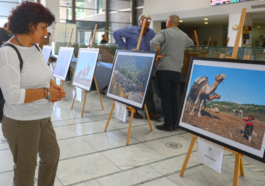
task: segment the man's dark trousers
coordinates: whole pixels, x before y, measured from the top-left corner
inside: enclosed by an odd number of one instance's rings
[[[178,83],[181,76],[181,73],[173,71],[161,71],[157,70],[157,76],[158,84],[161,94],[161,105],[164,113],[164,117],[165,127],[170,128],[176,125],[178,112],[177,97],[176,98]]]
[[[148,110],[148,113],[151,114],[155,113],[155,105],[153,97],[152,82],[152,77],[150,77],[150,82],[148,87],[147,88],[145,102],[146,105]]]

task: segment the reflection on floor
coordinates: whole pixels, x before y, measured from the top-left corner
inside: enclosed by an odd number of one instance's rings
[[[76,102],[73,110],[70,109],[74,90],[69,82],[64,85],[68,96],[61,102],[55,104],[52,119],[61,151],[60,160],[56,179],[55,186],[127,186],[131,185],[152,186],[217,186],[232,185],[234,161],[234,155],[226,152],[224,157],[221,175],[207,167],[197,162],[197,145],[195,145],[185,176],[182,179],[179,175],[191,138],[185,131],[180,130],[173,132],[166,132],[155,130],[151,133],[147,121],[148,120],[134,120],[133,125],[130,142],[130,146],[125,146],[127,134],[128,123],[122,123],[112,117],[108,130],[105,134],[104,129],[112,103],[106,96],[102,95],[105,110],[101,110],[101,106],[96,92],[92,92],[88,94],[84,116],[80,118],[82,106],[81,102]],[[240,177],[239,186],[258,186],[265,185],[265,165],[245,156],[244,155],[245,173],[246,177]],[[0,131],[0,186],[12,186],[13,168],[12,156],[5,140]],[[153,126],[163,123],[162,122],[152,122]]]

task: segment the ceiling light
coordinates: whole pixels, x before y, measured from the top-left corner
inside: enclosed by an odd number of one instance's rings
[[[208,24],[208,22],[203,23],[206,24]]]
[[[261,26],[257,26],[257,28],[261,28]]]
[[[179,22],[183,22],[183,20],[179,20]]]
[[[208,18],[204,18],[204,20],[208,20]]]

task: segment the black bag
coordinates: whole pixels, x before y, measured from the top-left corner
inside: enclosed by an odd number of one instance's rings
[[[13,45],[9,43],[7,43],[3,45],[2,44],[1,48],[7,46],[12,47],[16,52],[18,56],[20,63],[20,72],[22,71],[23,65],[23,61],[20,53],[17,48]],[[0,122],[2,122],[3,114],[3,110],[5,101],[2,93],[1,88],[0,89]],[[41,52],[37,45],[35,44],[33,44],[37,49],[40,53]]]

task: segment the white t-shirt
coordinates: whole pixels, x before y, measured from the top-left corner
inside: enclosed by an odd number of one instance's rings
[[[24,103],[25,99],[25,95],[26,89],[50,88],[50,81],[52,77],[52,74],[50,69],[45,61],[43,54],[37,50],[36,46],[28,47],[24,47],[15,45],[20,53],[23,60],[23,67],[20,73],[20,69],[18,56],[14,49],[9,46],[7,46],[0,48],[0,87],[2,91],[5,101],[4,110],[4,115],[9,118],[16,120],[36,120],[50,117],[52,113],[53,109],[53,105],[50,100],[44,99],[39,100],[29,103]]]

